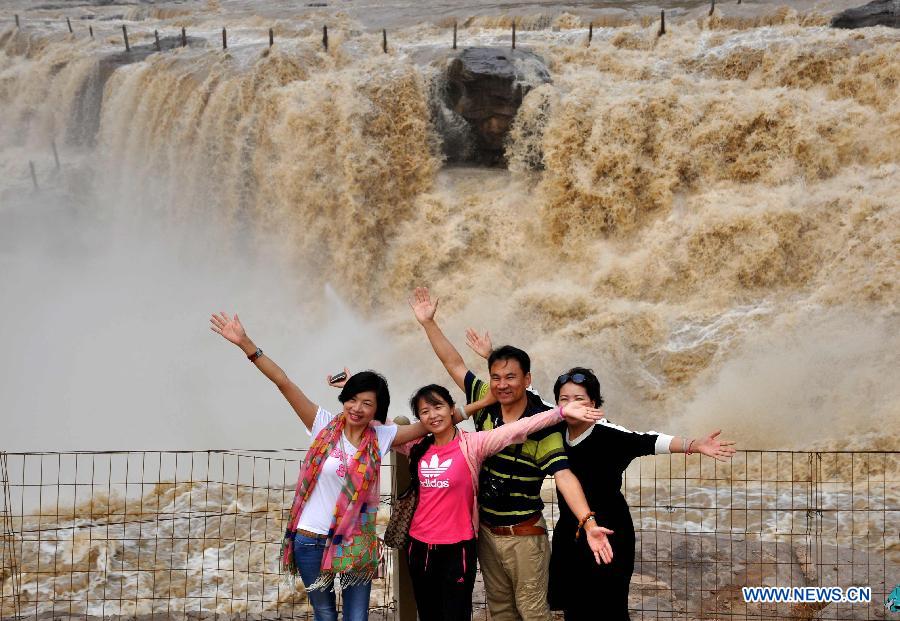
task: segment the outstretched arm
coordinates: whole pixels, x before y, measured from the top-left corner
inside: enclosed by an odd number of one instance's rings
[[[253,363],[266,377],[274,383],[287,400],[305,426],[311,430],[318,408],[317,404],[311,401],[272,359],[263,354],[256,357]],[[257,351],[257,347],[247,335],[237,315],[232,318],[224,312],[211,315],[211,329],[230,342],[236,345],[249,357],[253,356]]]
[[[697,452],[708,456],[720,461],[726,461],[732,457],[736,451],[734,441],[726,440],[719,440],[718,437],[721,433],[721,430],[716,430],[704,438],[698,439],[689,439],[682,437],[673,437],[669,446],[670,453],[680,453]]]
[[[529,434],[564,421],[589,421],[591,425],[602,417],[602,410],[590,407],[585,402],[572,402],[532,416],[527,416],[510,423],[506,423],[494,429],[478,432],[478,436],[484,438],[479,447],[479,459],[484,459],[503,450],[507,445],[524,443]]]
[[[497,402],[496,397],[489,390],[482,399],[479,400],[466,405],[464,409],[466,419],[472,416],[477,412]]]
[[[418,322],[422,325],[434,351],[451,377],[461,390],[465,391],[465,379],[468,369],[463,359],[456,348],[449,341],[434,320],[438,302],[437,298],[432,302],[427,288],[416,288],[409,300],[410,305]]]
[[[392,447],[395,448],[416,440],[425,436],[428,432],[423,423],[419,422],[409,424],[397,425],[398,429],[396,434],[392,443]]]

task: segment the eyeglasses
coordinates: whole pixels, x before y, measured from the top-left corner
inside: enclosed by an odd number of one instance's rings
[[[572,374],[565,374],[558,376],[557,383],[561,386],[571,381],[572,382],[579,385],[585,383],[587,379],[586,375],[582,373],[576,373]]]

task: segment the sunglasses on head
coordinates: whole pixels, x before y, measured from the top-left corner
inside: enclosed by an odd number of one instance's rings
[[[587,376],[582,373],[576,373],[572,374],[564,374],[559,376],[557,380],[558,384],[561,386],[571,381],[576,384],[583,384],[587,380]]]

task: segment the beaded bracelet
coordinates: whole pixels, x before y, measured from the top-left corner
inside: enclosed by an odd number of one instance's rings
[[[595,512],[591,511],[584,517],[579,521],[576,531],[575,539],[578,540],[580,535],[580,533],[583,529],[585,525],[588,520],[594,520],[596,523]]]

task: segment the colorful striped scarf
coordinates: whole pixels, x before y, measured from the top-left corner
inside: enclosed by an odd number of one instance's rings
[[[377,509],[379,504],[379,476],[381,456],[375,431],[370,427],[365,430],[358,451],[348,462],[342,490],[337,502],[328,534],[319,577],[312,585],[306,585],[307,590],[332,590],[335,577],[339,578],[342,589],[363,582],[371,581],[376,575],[380,559],[380,546],[375,530]],[[295,577],[300,575],[295,561],[293,543],[302,511],[315,486],[324,463],[342,436],[347,421],[343,412],[331,421],[313,440],[300,471],[287,529],[282,543],[281,558],[282,570]]]

